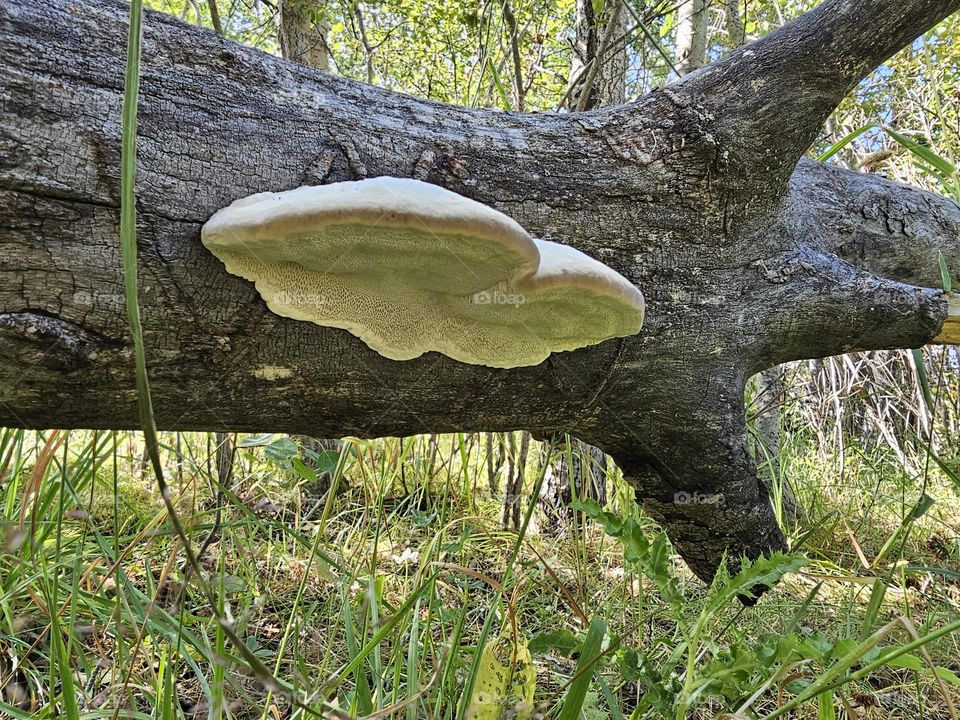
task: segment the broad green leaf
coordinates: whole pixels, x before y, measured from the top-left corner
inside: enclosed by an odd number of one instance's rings
[[[572,653],[580,647],[580,643],[574,633],[569,630],[561,628],[553,631],[541,633],[533,636],[529,642],[529,649],[532,654],[540,654],[548,652],[552,650],[559,652],[561,655],[569,657]]]
[[[300,477],[312,483],[317,481],[318,476],[316,471],[308,466],[298,457],[294,457],[290,459],[291,467]]]
[[[269,444],[275,437],[275,433],[266,433],[264,434],[254,434],[241,438],[237,443],[237,447],[255,447]]]
[[[270,459],[279,462],[286,462],[299,455],[299,445],[289,437],[283,436],[274,440],[267,445],[265,451],[265,456]]]

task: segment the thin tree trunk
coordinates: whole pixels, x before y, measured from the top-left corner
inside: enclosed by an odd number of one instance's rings
[[[557,530],[567,527],[574,519],[574,511],[571,505],[574,499],[591,499],[603,505],[607,502],[607,487],[608,465],[605,453],[601,450],[574,438],[569,438],[569,446],[554,459],[549,472],[545,479],[541,497],[547,527]]]
[[[509,461],[507,467],[502,523],[504,529],[518,529],[520,525],[522,505],[523,487],[531,437],[528,432],[521,432],[519,449],[516,444],[514,433],[508,433],[508,453]],[[528,502],[535,502],[537,498],[529,498]]]
[[[218,9],[216,0],[207,0],[208,9],[211,17],[211,24],[215,32],[220,35],[224,35],[224,31]]]
[[[364,50],[366,74],[366,80],[368,84],[375,84],[376,78],[373,61],[373,56],[376,48],[372,46],[367,35],[366,26],[359,0],[354,3],[354,15],[357,26],[357,33]]]
[[[520,50],[520,41],[518,25],[509,0],[501,0],[503,15],[508,36],[508,42],[513,65],[514,85],[514,108],[520,112],[524,111],[525,92],[524,88],[522,60]]]
[[[725,25],[731,43],[735,48],[740,46],[744,43],[745,37],[745,32],[743,23],[739,9],[739,0],[721,0],[724,4]]]
[[[709,27],[709,8],[711,0],[687,0],[678,7],[678,22],[676,28],[676,65],[682,74],[686,74],[703,66],[705,62]]]
[[[329,58],[323,12],[323,7],[318,0],[279,0],[277,24],[281,53],[284,58],[325,72],[329,72]]]
[[[491,496],[496,496],[499,491],[499,477],[502,472],[506,455],[505,451],[503,433],[484,433],[486,450],[486,461],[488,481],[488,486]]]
[[[623,0],[607,0],[600,15],[596,17],[592,0],[577,0],[575,10],[575,38],[568,84],[570,88],[568,95],[571,107],[582,110],[623,103],[625,99],[627,62],[627,46],[625,42],[613,43],[623,37],[627,29],[628,13],[623,10]],[[604,47],[604,37],[608,41]]]
[[[531,437],[528,432],[522,432],[518,453],[512,468],[512,476],[508,476],[509,489],[505,496],[504,513],[504,528],[519,529],[521,523],[523,488],[530,445]],[[530,497],[527,502],[536,502],[536,498]]]

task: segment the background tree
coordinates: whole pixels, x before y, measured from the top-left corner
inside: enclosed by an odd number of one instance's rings
[[[600,14],[596,13],[592,0],[576,0],[575,35],[567,95],[571,109],[588,110],[623,103],[626,99],[629,35],[627,20],[628,13],[622,0],[613,0],[603,3]],[[572,519],[571,502],[576,498],[590,498],[604,505],[606,498],[607,458],[603,451],[568,435],[565,450],[557,455],[545,480],[542,496],[548,521],[556,527]]]
[[[278,0],[278,10],[277,19],[279,43],[282,57],[325,72],[329,70],[329,53],[327,45],[327,32],[324,6],[316,0]]]
[[[678,8],[678,21],[676,27],[676,45],[677,63],[680,73],[686,74],[703,66],[706,61],[710,15],[710,0],[688,0],[688,2],[681,3]]]
[[[612,0],[600,4],[600,13],[596,12],[594,3],[587,0],[575,0],[575,34],[569,80],[568,93],[571,109],[585,110],[623,103],[626,98],[629,35],[628,30],[628,13],[622,0]]]

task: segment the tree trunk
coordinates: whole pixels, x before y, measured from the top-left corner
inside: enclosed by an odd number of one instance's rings
[[[506,457],[503,434],[499,433],[486,432],[484,435],[485,439],[487,473],[488,479],[488,488],[491,496],[496,496],[499,490],[499,477],[504,465]]]
[[[755,428],[757,435],[752,438],[751,449],[760,470],[760,477],[769,492],[773,494],[773,484],[779,482],[781,516],[796,520],[803,516],[791,488],[780,475],[779,459],[781,430],[781,409],[785,394],[785,386],[781,367],[766,368],[751,379],[755,392]],[[723,4],[725,24],[731,45],[736,48],[743,44],[745,35],[739,11],[739,0],[721,0]],[[703,19],[708,15],[704,11]],[[707,28],[707,21],[702,24]]]
[[[960,267],[960,207],[942,198],[887,181],[800,159],[835,106],[873,68],[959,6],[960,0],[830,0],[793,23],[630,105],[565,115],[505,113],[440,105],[334,77],[238,45],[158,13],[146,12],[139,121],[138,236],[145,337],[158,426],[169,430],[281,431],[327,437],[527,429],[542,437],[565,431],[609,452],[696,574],[709,580],[725,551],[730,558],[781,549],[785,544],[747,448],[743,395],[746,378],[778,363],[863,349],[914,347],[955,334],[958,320],[942,290],[937,252],[942,250],[953,273]],[[199,243],[200,226],[217,210],[251,193],[380,175],[411,177],[435,183],[503,211],[538,236],[570,244],[606,263],[643,288],[649,304],[644,328],[638,335],[552,356],[538,366],[504,370],[460,363],[433,352],[407,362],[388,361],[347,332],[270,314],[252,284],[229,274]],[[118,232],[120,119],[128,6],[115,0],[24,0],[0,5],[0,423],[22,427],[133,428],[138,424],[131,344],[125,322]],[[681,502],[695,492],[723,496],[721,505]]]
[[[742,45],[745,39],[745,31],[739,10],[739,0],[721,0],[724,4],[724,15],[725,25],[731,44],[735,47]]]
[[[510,48],[510,52],[513,68],[513,74],[514,102],[512,108],[522,112],[525,108],[525,90],[523,80],[523,71],[520,44],[520,31],[509,0],[501,0],[502,11],[507,35],[507,42]]]
[[[509,451],[510,459],[507,472],[502,522],[503,529],[519,529],[521,524],[521,500],[531,438],[529,432],[522,432],[518,451],[513,435],[509,436]],[[531,498],[530,503],[536,500]]]
[[[558,453],[559,457],[551,462],[551,467],[545,478],[541,498],[547,526],[555,530],[566,528],[575,516],[571,505],[574,499],[592,499],[604,506],[607,500],[607,460],[604,451],[573,438],[569,438],[569,444],[565,450]]]
[[[768,463],[771,474],[776,474],[778,470],[777,456],[780,450],[780,407],[783,403],[785,388],[782,376],[777,368],[769,368],[754,376],[756,403],[755,427],[758,437],[754,454],[759,463]],[[770,461],[765,460],[765,456],[770,456]]]
[[[705,62],[709,27],[709,12],[710,0],[686,0],[677,8],[678,18],[676,29],[676,65],[681,74],[686,74],[703,66]]]
[[[600,15],[596,16],[592,0],[576,0],[575,15],[575,35],[569,80],[570,107],[584,110],[623,103],[625,99],[627,63],[627,46],[625,37],[628,15],[623,9],[623,0],[606,0]]]
[[[316,0],[279,0],[277,22],[279,41],[282,56],[287,59],[325,72],[329,71],[329,56],[327,46],[326,31],[321,4]]]

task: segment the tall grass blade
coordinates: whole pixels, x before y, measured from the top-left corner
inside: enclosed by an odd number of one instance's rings
[[[602,652],[603,641],[607,630],[607,623],[599,618],[595,618],[591,623],[582,647],[574,678],[567,692],[558,720],[578,720],[586,698],[590,683],[598,667],[598,661]]]
[[[51,645],[54,653],[54,660],[51,664],[51,680],[59,679],[61,692],[60,691],[61,715],[68,720],[79,720],[80,716],[73,673],[69,657],[69,650],[64,641],[59,621],[55,609],[51,615],[50,628]],[[51,682],[51,691],[55,685]]]
[[[490,73],[499,96],[504,110],[508,111],[512,109],[512,105],[510,96],[500,76],[498,71],[491,58],[487,57],[486,61],[487,67]]]
[[[122,114],[121,157],[120,235],[127,317],[134,344],[136,383],[140,421],[147,451],[169,519],[182,543],[190,567],[197,578],[203,578],[203,570],[178,517],[165,481],[149,385],[138,297],[138,283],[135,186],[137,153],[137,114],[140,78],[140,63],[142,32],[142,0],[132,0],[131,4]],[[201,583],[201,589],[210,608],[223,631],[254,673],[268,686],[283,691],[291,702],[301,709],[312,714],[320,714],[301,703],[292,693],[289,684],[279,681],[248,648],[234,630],[232,624],[217,612],[216,598],[207,583]]]
[[[826,162],[844,148],[866,132],[877,127],[876,123],[869,123],[856,129],[835,143],[823,153],[816,158],[821,162]]]

